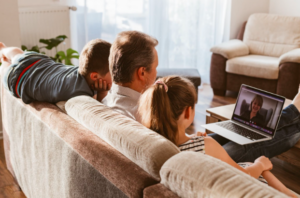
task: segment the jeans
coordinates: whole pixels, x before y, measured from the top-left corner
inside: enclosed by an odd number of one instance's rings
[[[218,143],[222,145],[232,159],[236,162],[254,162],[254,160],[261,156],[265,156],[271,158],[280,154],[288,150],[292,147],[299,141],[300,137],[300,114],[297,108],[292,104],[283,110],[278,126],[277,130],[273,139],[271,140],[245,145],[240,145],[229,140],[217,134],[209,134],[209,136],[215,139]]]

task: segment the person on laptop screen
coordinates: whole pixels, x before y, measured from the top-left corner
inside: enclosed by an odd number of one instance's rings
[[[256,96],[252,99],[250,106],[250,110],[245,110],[241,115],[245,120],[249,120],[250,122],[255,123],[255,124],[260,126],[263,127],[265,123],[265,117],[259,113],[259,111],[262,107],[263,103],[263,99],[262,96],[258,95],[254,95]]]

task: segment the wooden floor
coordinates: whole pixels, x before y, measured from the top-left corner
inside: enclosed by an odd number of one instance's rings
[[[219,96],[214,96],[212,91],[209,85],[204,85],[199,88],[198,97],[198,105],[195,116],[195,120],[193,125],[186,131],[191,134],[197,131],[206,131],[200,126],[205,124],[206,118],[206,112],[205,112],[207,108],[215,107],[235,103],[237,95],[237,93],[227,92],[225,97]],[[274,166],[272,171],[275,176],[284,183],[287,187],[296,192],[300,195],[300,169],[285,162],[276,158],[271,159]],[[0,140],[0,198],[22,198],[26,197],[23,193],[18,187],[14,181],[12,176],[6,168],[5,158],[4,153],[3,144],[3,140]]]
[[[0,143],[0,198],[27,198],[15,182],[12,176],[8,170],[7,171],[6,165],[4,151],[3,145],[3,141],[1,138]]]

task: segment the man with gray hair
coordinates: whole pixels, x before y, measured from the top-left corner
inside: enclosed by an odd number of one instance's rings
[[[140,96],[147,88],[155,82],[157,73],[156,69],[158,65],[158,56],[155,47],[158,43],[156,39],[146,34],[136,31],[126,31],[118,34],[116,39],[111,48],[109,59],[109,67],[112,77],[113,83],[111,88],[106,97],[101,102],[116,111],[133,119],[139,121],[137,113],[137,107]]]

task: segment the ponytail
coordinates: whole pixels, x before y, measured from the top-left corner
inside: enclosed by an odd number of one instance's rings
[[[191,106],[193,109],[196,102],[196,94],[195,89],[192,83],[188,80],[184,78],[177,76],[170,76],[159,79],[161,83],[157,83],[153,85],[144,92],[140,99],[138,112],[139,112],[141,119],[141,123],[152,130],[157,132],[176,144],[177,140],[177,136],[178,128],[177,121],[179,117],[182,113],[185,108]]]

